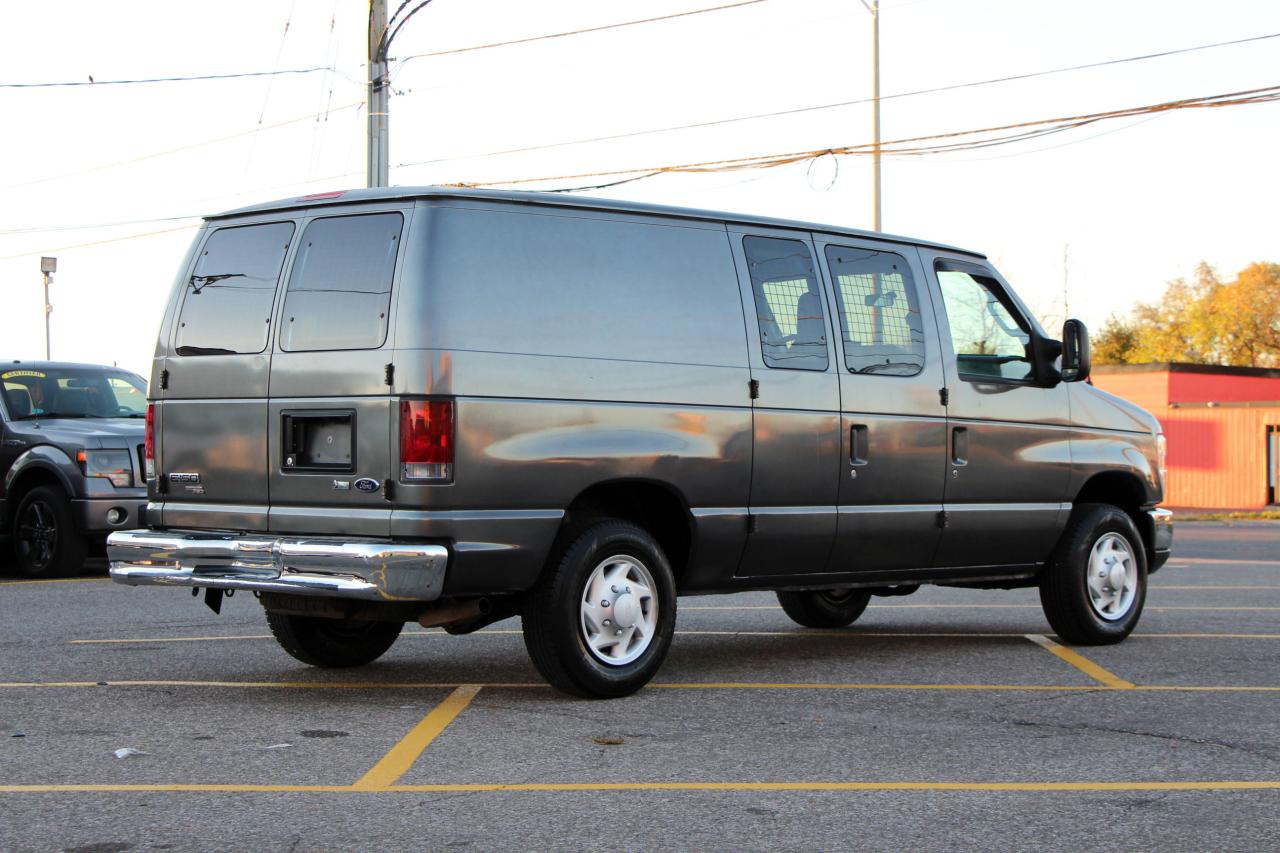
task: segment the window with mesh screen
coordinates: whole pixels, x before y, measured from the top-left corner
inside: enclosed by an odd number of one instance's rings
[[[825,316],[822,305],[822,295],[809,249],[802,241],[746,236],[743,243],[753,288],[764,362],[770,367],[817,370],[825,370],[828,365]]]
[[[922,371],[925,359],[923,324],[915,285],[905,260],[896,254],[834,245],[828,245],[825,254],[836,290],[846,368],[855,373],[900,376],[914,376]]]

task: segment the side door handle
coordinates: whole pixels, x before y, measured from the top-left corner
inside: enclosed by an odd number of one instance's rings
[[[867,425],[853,425],[850,429],[850,452],[849,461],[851,466],[863,466],[868,464],[869,446],[869,434]]]
[[[969,436],[967,427],[953,427],[951,433],[951,464],[958,467],[967,465],[969,456]]]

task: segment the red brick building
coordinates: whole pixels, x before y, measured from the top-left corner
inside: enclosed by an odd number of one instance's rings
[[[1097,367],[1091,373],[1095,386],[1138,404],[1156,416],[1164,427],[1168,445],[1168,473],[1165,502],[1168,506],[1232,509],[1262,509],[1280,503],[1280,370],[1169,363]]]

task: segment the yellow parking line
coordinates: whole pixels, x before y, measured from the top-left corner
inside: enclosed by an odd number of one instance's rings
[[[1046,636],[1034,634],[1026,634],[1027,639],[1040,646],[1092,678],[1111,688],[1122,689],[1134,689],[1136,685],[1119,677],[1080,654],[1051,640]]]
[[[471,702],[482,688],[480,684],[465,684],[457,687],[448,697],[425,716],[420,722],[362,777],[352,786],[357,789],[376,789],[391,786],[409,770],[421,754],[453,721]]]
[[[699,792],[894,792],[928,791],[977,792],[1059,792],[1063,793],[1260,791],[1280,790],[1280,780],[1160,781],[1136,780],[1132,781],[954,782],[948,781],[832,781],[720,782],[698,781],[683,782],[565,783],[466,783],[370,786],[235,784],[132,784],[0,785],[0,793],[167,793],[171,792],[232,793],[424,793],[540,792],[551,793],[636,791]]]
[[[916,603],[914,604],[897,604],[869,605],[867,609],[917,609],[940,610],[965,609],[1026,609],[1041,610],[1041,604],[961,603]],[[1154,606],[1148,605],[1144,608],[1148,611],[1244,612],[1280,612],[1280,606],[1212,606],[1166,605]],[[699,605],[682,607],[680,611],[692,611],[780,610],[780,605]]]
[[[1173,566],[1218,564],[1229,565],[1253,565],[1280,566],[1280,561],[1263,559],[1254,560],[1233,558],[1234,559],[1210,558],[1178,558],[1170,560],[1169,565]]]

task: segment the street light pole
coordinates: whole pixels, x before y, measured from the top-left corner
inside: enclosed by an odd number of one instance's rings
[[[872,16],[873,26],[872,54],[873,74],[873,230],[881,231],[881,150],[880,123],[879,46],[879,17],[880,5],[879,0],[860,0]]]
[[[370,0],[370,9],[368,33],[368,62],[369,74],[367,88],[367,187],[386,187],[389,183],[389,84],[387,72],[387,51],[389,44],[387,29],[386,0]]]
[[[43,278],[44,292],[44,306],[46,334],[46,361],[51,360],[50,331],[50,317],[52,310],[49,298],[49,287],[52,281],[52,274],[57,270],[57,259],[53,257],[41,257],[41,270]]]

